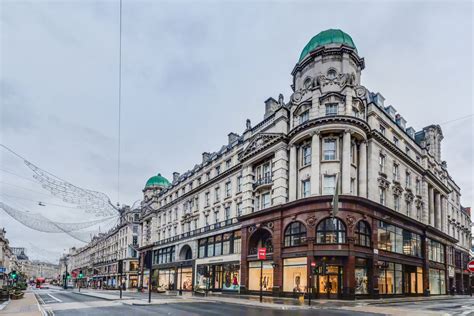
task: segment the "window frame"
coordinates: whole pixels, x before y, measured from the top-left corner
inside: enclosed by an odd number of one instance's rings
[[[284,232],[284,247],[294,247],[299,246],[306,245],[307,230],[305,225],[299,221],[293,221],[287,226]],[[293,227],[295,230],[297,231],[293,231]],[[298,240],[298,242],[295,241]]]

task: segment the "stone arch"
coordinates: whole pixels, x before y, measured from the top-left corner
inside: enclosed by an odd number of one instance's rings
[[[187,245],[182,246],[179,255],[179,259],[182,260],[188,260],[192,259],[193,255],[192,250],[190,246],[186,244]]]
[[[273,236],[271,231],[265,228],[260,228],[255,231],[252,234],[249,238],[248,245],[248,254],[251,255],[256,255],[258,251],[258,248],[264,247],[267,248],[267,253],[272,253],[273,251],[273,242],[272,240]]]

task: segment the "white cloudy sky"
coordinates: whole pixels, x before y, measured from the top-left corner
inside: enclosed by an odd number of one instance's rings
[[[416,130],[433,123],[443,123],[472,114],[473,4],[469,1],[401,1],[346,2],[258,1],[231,2],[205,1],[123,1],[122,172],[120,202],[130,204],[141,197],[141,190],[149,177],[159,172],[170,179],[173,171],[183,172],[200,161],[202,152],[220,149],[230,131],[242,133],[247,117],[255,123],[263,117],[263,101],[282,92],[289,99],[291,78],[290,73],[307,41],[320,31],[329,28],[340,28],[351,35],[366,63],[362,81],[365,86],[384,95],[387,103],[394,105]],[[1,120],[1,142],[43,168],[81,186],[107,193],[113,201],[117,201],[117,110],[119,15],[119,1],[24,1],[2,0],[0,12],[1,60],[0,76]],[[31,175],[20,160],[0,148],[1,161],[0,180],[0,200],[18,208],[41,213],[56,221],[84,221],[93,218],[73,209],[53,205],[67,205],[60,200],[50,198],[41,187],[31,181]],[[455,181],[462,187],[462,205],[472,205],[473,193],[473,116],[443,125],[443,156]],[[28,247],[31,256],[51,259],[64,249],[79,243],[67,236],[39,233],[26,228],[0,211],[0,225],[5,227],[12,245]],[[46,207],[37,206],[37,201],[45,201]]]

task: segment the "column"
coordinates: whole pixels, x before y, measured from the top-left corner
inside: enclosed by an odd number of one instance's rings
[[[435,196],[435,222],[436,228],[441,229],[441,205],[440,196],[441,198],[440,192],[436,191]]]
[[[350,185],[351,173],[350,175],[351,167],[350,155],[351,145],[351,137],[350,130],[345,130],[344,133],[343,137],[343,141],[342,152],[343,150],[342,159],[342,194],[350,194]]]
[[[365,140],[360,143],[359,148],[359,159],[358,188],[359,196],[363,197],[367,197],[367,185],[368,187],[367,178],[367,141]]]
[[[443,195],[442,197],[441,195],[441,227],[442,231],[446,233],[447,231],[447,197]]]
[[[422,221],[423,223],[428,224],[429,222],[429,195],[428,186],[427,182],[423,179],[422,181],[421,192],[423,204],[422,207]]]
[[[297,184],[297,158],[296,147],[293,143],[290,148],[289,173],[289,200],[290,202],[296,200]]]
[[[246,165],[248,166],[243,166],[242,183],[242,214],[248,214],[252,212],[253,208],[253,167],[250,165]],[[210,193],[213,194],[213,192]]]
[[[429,224],[434,227],[435,227],[434,205],[434,192],[433,187],[429,186],[428,191],[428,198],[429,204],[428,202],[429,220]]]
[[[288,153],[285,146],[280,148],[275,151],[275,156],[272,161],[273,165],[273,177],[272,198],[273,202],[272,205],[278,205],[283,204],[287,202],[288,194]]]
[[[320,135],[319,131],[315,131],[312,136],[311,151],[311,195],[320,195],[320,181],[321,183],[320,174]]]

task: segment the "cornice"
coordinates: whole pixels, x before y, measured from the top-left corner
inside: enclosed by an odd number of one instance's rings
[[[325,124],[338,123],[348,124],[363,129],[366,133],[370,133],[370,126],[364,121],[358,118],[352,116],[342,115],[335,116],[325,116],[310,120],[293,128],[288,134],[289,140],[299,133],[307,129],[314,127],[320,126],[324,126]]]

